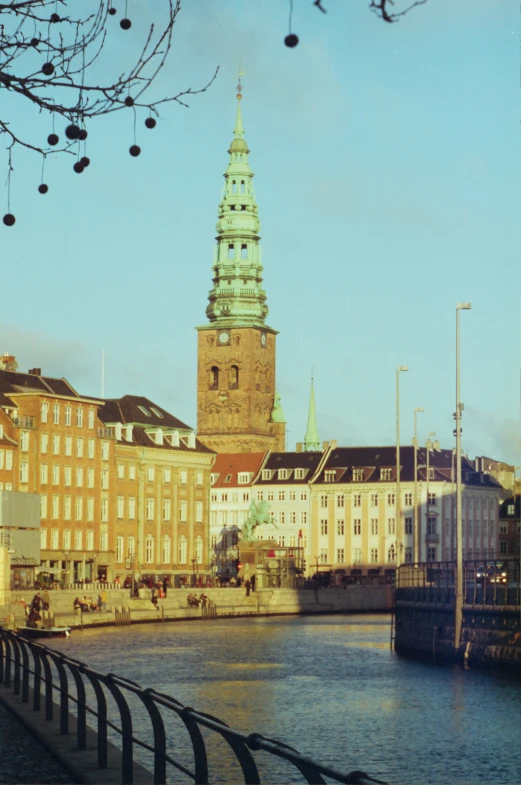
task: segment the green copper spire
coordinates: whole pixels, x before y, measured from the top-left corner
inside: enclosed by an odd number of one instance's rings
[[[279,393],[275,391],[274,400],[274,405],[271,414],[271,422],[276,423],[284,423],[286,422],[284,413],[281,404],[281,397]]]
[[[244,138],[241,108],[241,86],[239,81],[237,98],[238,102],[234,136],[228,151],[230,156],[229,163],[224,175],[225,181],[222,201],[219,205],[215,253],[213,269],[213,287],[209,294],[209,303],[206,314],[213,327],[255,326],[264,327],[267,314],[266,294],[262,286],[262,263],[259,232],[260,226],[253,184],[253,174],[248,161],[249,148]]]
[[[312,376],[311,385],[311,389],[309,409],[308,417],[307,430],[304,439],[304,451],[316,451],[320,449],[320,442],[316,419],[315,403],[314,394],[313,378]]]

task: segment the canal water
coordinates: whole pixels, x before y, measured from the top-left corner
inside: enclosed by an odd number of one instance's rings
[[[521,681],[507,674],[473,671],[398,658],[389,648],[390,618],[378,615],[312,617],[277,617],[156,624],[77,631],[68,639],[53,641],[53,646],[105,673],[112,672],[169,694],[182,703],[214,715],[242,732],[259,732],[295,747],[298,751],[345,772],[358,769],[394,785],[444,785],[456,783],[463,785],[518,785],[521,781]],[[210,781],[232,784],[240,778],[222,771]],[[272,782],[303,781],[279,772],[270,775]],[[187,755],[188,744],[177,738],[175,753]]]

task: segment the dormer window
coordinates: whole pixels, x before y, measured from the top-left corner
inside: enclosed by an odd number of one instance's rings
[[[392,469],[390,468],[382,468],[380,471],[380,480],[386,481],[387,480],[391,480],[392,478]]]
[[[304,469],[300,468],[297,468],[295,471],[295,479],[303,479],[305,475],[305,473]]]
[[[336,478],[336,471],[334,470],[326,470],[325,473],[325,482],[334,482]]]
[[[278,478],[279,480],[283,480],[287,479],[288,475],[288,473],[286,469],[279,469],[278,472]]]
[[[364,480],[364,469],[353,469],[353,481],[357,481],[359,482]]]
[[[238,474],[238,483],[241,484],[248,484],[250,480],[251,476],[251,473],[244,473],[244,472]]]
[[[507,508],[507,514],[510,515],[514,515],[515,513],[515,509],[514,504],[509,504]]]
[[[214,485],[217,481],[219,477],[219,473],[211,473],[210,477],[210,481],[211,485]]]
[[[229,483],[230,482],[232,478],[232,474],[227,474],[224,481],[225,483]]]
[[[271,470],[267,469],[263,469],[262,474],[262,479],[265,480],[270,480],[272,475],[272,474]]]
[[[158,445],[163,445],[163,433],[162,429],[158,429],[155,433],[155,444]]]

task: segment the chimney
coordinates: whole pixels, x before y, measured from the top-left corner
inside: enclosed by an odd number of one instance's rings
[[[41,368],[32,368],[34,369],[29,369],[28,374],[31,375],[38,376],[40,377],[42,375]]]
[[[330,446],[333,450],[337,448],[338,444],[336,439],[332,439],[330,442]]]
[[[303,450],[303,443],[301,442],[297,442],[296,445],[296,451],[297,453],[301,453]]]
[[[328,441],[323,441],[322,446],[322,450],[323,452],[327,451],[330,445],[330,442]]]

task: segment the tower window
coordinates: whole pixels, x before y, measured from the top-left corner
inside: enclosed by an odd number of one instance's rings
[[[232,194],[236,194],[237,192],[237,183],[234,179],[234,181],[232,181]]]
[[[232,259],[231,260],[235,259],[235,247],[233,244],[229,244],[228,249],[228,259]]]
[[[247,259],[248,257],[248,248],[246,244],[242,244],[241,247],[241,259]]]
[[[245,194],[245,181],[241,181],[240,186],[240,192],[241,194]]]
[[[239,369],[237,365],[232,365],[230,369],[230,389],[237,389],[239,385]]]
[[[217,366],[212,366],[210,370],[210,376],[209,381],[211,390],[212,389],[217,389],[218,387],[219,374],[219,370]]]
[[[245,207],[247,206],[243,204],[241,207],[241,210],[244,211],[248,208]]]

